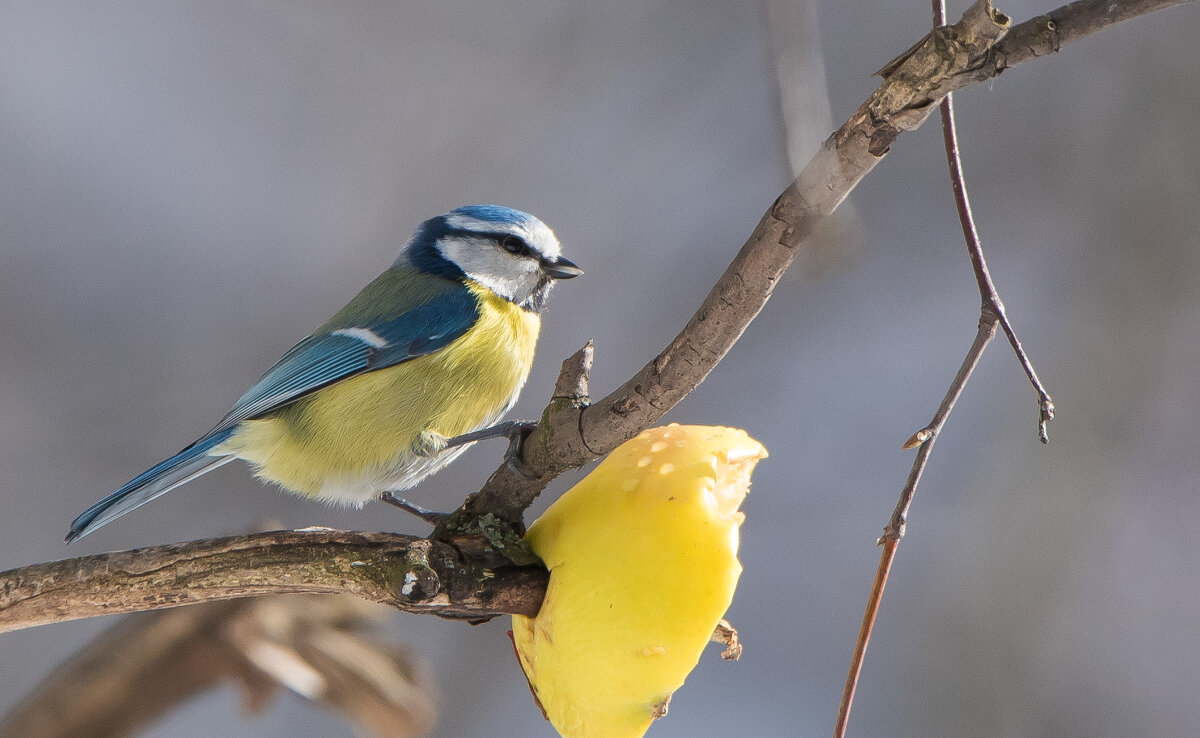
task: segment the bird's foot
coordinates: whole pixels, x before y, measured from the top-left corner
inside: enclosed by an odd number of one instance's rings
[[[434,512],[416,505],[390,491],[384,491],[380,497],[381,501],[395,506],[417,517],[435,527],[441,524],[450,517],[450,513]]]
[[[527,421],[513,421],[513,426],[509,434],[509,444],[504,455],[504,461],[510,470],[527,480],[532,480],[541,476],[530,471],[524,461],[524,442],[537,426],[537,422]]]
[[[504,456],[504,462],[513,472],[528,480],[536,479],[538,475],[531,473],[524,464],[523,449],[525,439],[539,425],[534,421],[508,421],[476,431],[446,439],[444,449],[496,437],[507,437],[510,442]]]

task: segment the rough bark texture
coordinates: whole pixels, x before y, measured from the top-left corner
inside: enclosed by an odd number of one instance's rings
[[[451,545],[399,534],[351,532],[326,529],[274,532],[144,548],[41,564],[0,573],[0,632],[49,623],[107,614],[160,609],[195,603],[268,594],[303,593],[349,594],[411,612],[433,614],[448,618],[480,620],[507,613],[536,614],[549,576],[542,567],[491,566],[465,558]]]

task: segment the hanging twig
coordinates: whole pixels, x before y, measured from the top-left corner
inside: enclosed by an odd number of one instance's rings
[[[1039,410],[1039,437],[1043,444],[1048,442],[1047,425],[1054,415],[1054,403],[1041,383],[1008,318],[986,262],[967,191],[957,136],[952,95],[947,95],[940,103],[944,147],[957,211],[982,303],[977,334],[959,370],[930,423],[903,443],[903,449],[919,448],[895,509],[878,542],[882,548],[880,561],[859,632],[842,697],[834,733],[837,738],[845,735],[850,710],[871,634],[898,546],[904,534],[909,509],[936,439],[986,348],[994,337],[998,326],[1002,328],[1037,394]],[[945,0],[932,0],[934,29],[945,25]]]

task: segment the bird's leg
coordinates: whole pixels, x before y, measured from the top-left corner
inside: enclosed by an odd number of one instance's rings
[[[537,422],[531,421],[507,421],[469,433],[446,439],[445,448],[449,448],[481,440],[498,437],[507,437],[510,442],[504,456],[505,464],[513,471],[525,479],[535,479],[537,475],[531,474],[525,469],[523,459],[523,447],[525,439],[537,426]]]
[[[416,505],[390,491],[385,491],[380,495],[380,500],[397,507],[417,517],[435,527],[449,517],[450,513],[444,513],[431,511]]]
[[[444,447],[449,448],[491,438],[506,437],[510,439],[519,438],[523,440],[538,424],[532,421],[506,421],[501,423],[468,433],[446,439]]]

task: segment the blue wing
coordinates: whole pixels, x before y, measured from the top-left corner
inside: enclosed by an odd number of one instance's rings
[[[477,301],[466,289],[460,289],[442,293],[394,318],[383,320],[365,320],[353,325],[318,333],[303,340],[291,349],[253,386],[237,401],[229,412],[205,437],[211,436],[232,427],[241,421],[259,416],[290,403],[325,386],[363,372],[384,368],[439,350],[465,334],[478,317]]]
[[[445,290],[392,318],[365,319],[352,301],[349,316],[337,317],[287,352],[255,385],[238,400],[228,414],[213,429],[194,444],[143,473],[75,518],[66,539],[69,543],[233,458],[212,456],[208,453],[231,435],[237,423],[277,409],[330,384],[364,372],[388,367],[441,349],[466,333],[478,318],[477,300],[464,288]]]

